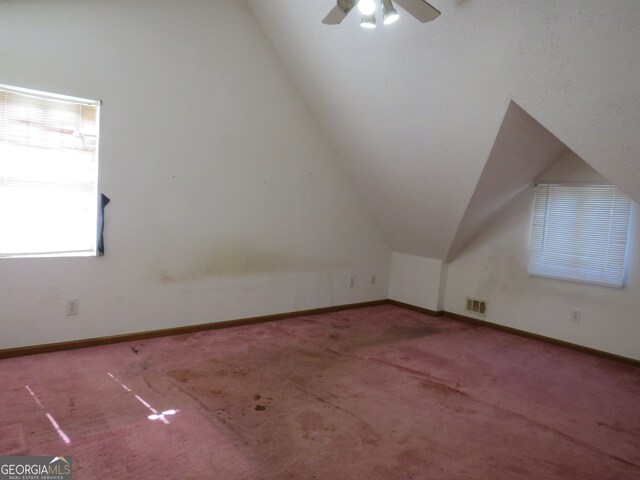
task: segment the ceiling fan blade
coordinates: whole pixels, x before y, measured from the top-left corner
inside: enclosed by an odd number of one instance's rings
[[[341,23],[342,21],[353,8],[356,4],[356,0],[338,0],[336,5],[322,21],[323,24],[332,25],[336,25]]]
[[[322,22],[323,24],[332,25],[336,25],[341,23],[346,16],[346,14],[340,9],[337,4],[327,15]]]
[[[424,0],[394,0],[398,5],[421,22],[424,23],[434,20],[442,13]]]

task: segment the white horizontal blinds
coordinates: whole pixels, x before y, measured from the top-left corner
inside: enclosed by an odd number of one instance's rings
[[[623,283],[629,224],[631,200],[613,185],[573,185],[541,184],[537,186],[530,250],[529,274],[620,287]]]
[[[97,215],[97,173],[98,103],[70,100],[8,89],[0,87],[0,256],[13,256],[75,253],[80,254],[95,254]]]
[[[85,105],[74,102],[37,96],[5,90],[2,111],[3,123],[0,129],[0,140],[19,145],[52,149],[86,150],[93,153],[96,147],[97,129],[96,119],[97,105]]]

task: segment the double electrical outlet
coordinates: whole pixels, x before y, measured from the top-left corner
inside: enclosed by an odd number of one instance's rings
[[[581,311],[575,309],[571,311],[571,322],[574,323],[579,324],[581,320]]]
[[[65,310],[67,316],[79,315],[79,300],[77,299],[71,299],[66,301],[66,305]]]

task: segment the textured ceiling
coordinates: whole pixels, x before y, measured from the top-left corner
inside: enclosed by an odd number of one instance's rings
[[[636,0],[520,0],[433,0],[434,5],[443,12],[439,19],[423,25],[404,13],[396,24],[371,31],[360,29],[355,11],[339,26],[322,25],[321,20],[334,4],[333,0],[248,0],[251,7],[320,124],[367,201],[371,211],[394,251],[444,259],[456,244],[456,233],[464,229],[465,212],[475,209],[472,201],[512,100],[584,160],[639,202],[640,192],[640,3]],[[491,184],[500,179],[486,177],[506,171],[492,168],[482,181]],[[515,167],[523,159],[513,159]]]

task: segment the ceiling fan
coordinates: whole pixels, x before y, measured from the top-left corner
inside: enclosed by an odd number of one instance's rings
[[[361,26],[365,28],[376,28],[376,23],[375,15],[376,9],[376,4],[380,3],[382,11],[384,24],[390,24],[395,22],[400,17],[397,11],[393,6],[392,0],[337,0],[337,4],[321,22],[328,25],[335,25],[340,24],[353,8],[357,6],[363,16],[361,22]],[[439,16],[441,12],[424,0],[395,0],[395,2],[411,15],[423,23],[433,20]]]

